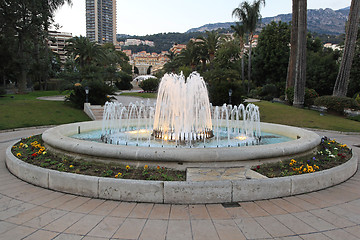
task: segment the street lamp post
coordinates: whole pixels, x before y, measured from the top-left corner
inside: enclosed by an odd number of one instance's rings
[[[229,89],[229,93],[228,91],[229,97],[229,104],[231,104],[231,103],[232,89]]]
[[[88,86],[85,87],[86,99],[86,103],[88,103],[88,100],[89,88]]]

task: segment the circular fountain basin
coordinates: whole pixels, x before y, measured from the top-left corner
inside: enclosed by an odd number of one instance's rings
[[[311,153],[315,151],[321,140],[319,136],[313,132],[295,127],[268,123],[261,123],[261,127],[262,131],[268,132],[285,136],[294,139],[287,142],[264,145],[233,147],[205,148],[179,148],[149,147],[114,145],[71,138],[71,136],[80,132],[87,132],[101,129],[102,125],[102,121],[92,121],[88,122],[75,123],[58,126],[45,131],[42,136],[46,146],[48,148],[59,153],[66,154],[86,160],[112,162],[117,162],[137,166],[142,166],[146,164],[150,166],[155,166],[159,165],[170,168],[184,170],[189,167],[248,167],[253,166],[259,163],[278,161]]]

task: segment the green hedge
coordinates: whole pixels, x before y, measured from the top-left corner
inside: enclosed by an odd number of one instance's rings
[[[344,110],[344,109],[348,108],[353,109],[359,109],[359,105],[354,99],[346,97],[325,96],[324,96],[322,96],[315,99],[314,104],[318,106],[323,106],[327,108],[330,112],[332,111],[338,113],[343,114]]]
[[[144,91],[149,92],[153,92],[157,91],[159,84],[160,81],[156,78],[149,78],[140,82],[139,87],[143,89]]]
[[[308,107],[312,105],[314,105],[314,100],[319,97],[319,94],[313,89],[305,88],[304,105],[304,106]],[[292,86],[290,89],[289,87],[286,91],[288,99],[288,103],[291,105],[293,104],[294,98],[294,89]]]

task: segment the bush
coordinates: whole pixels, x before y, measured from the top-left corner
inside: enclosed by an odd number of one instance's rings
[[[314,105],[314,100],[320,95],[313,89],[311,89],[305,88],[304,105],[304,106],[308,107],[312,105]],[[293,104],[294,96],[294,88],[292,87],[293,88],[288,88],[286,91],[288,99],[288,103],[291,105]]]
[[[279,94],[277,94],[278,90],[277,87],[273,84],[265,84],[261,89],[261,91],[259,95],[260,96],[262,100],[271,101],[271,100]]]
[[[210,101],[214,106],[220,106],[224,104],[225,103],[229,103],[229,89],[232,89],[231,104],[236,105],[243,103],[242,93],[242,89],[241,84],[234,82],[222,82],[220,83],[215,83],[209,84],[208,88]]]
[[[149,78],[140,82],[139,87],[143,89],[144,91],[149,92],[153,92],[157,91],[159,84],[160,81],[156,78]]]
[[[131,80],[132,82],[132,77],[130,75],[123,72],[121,72],[119,73],[120,81],[115,82],[116,87],[120,90],[131,90],[133,86],[132,87]]]
[[[360,104],[360,93],[356,93],[358,94],[355,94],[354,98],[357,103]]]
[[[314,104],[318,106],[322,106],[327,107],[328,111],[343,114],[344,110],[344,109],[348,108],[353,109],[359,109],[359,105],[354,99],[346,97],[325,96],[324,96],[316,98]]]
[[[66,101],[70,102],[73,105],[78,108],[82,109],[86,100],[85,86],[89,86],[89,92],[88,97],[89,103],[96,105],[103,105],[107,102],[105,101],[110,101],[115,98],[108,96],[112,95],[116,92],[115,91],[114,87],[108,85],[101,81],[89,81],[91,82],[83,83],[84,84],[77,83],[73,86],[71,94],[67,97],[66,96]]]
[[[2,96],[6,95],[6,91],[5,88],[1,87],[0,88],[0,96]]]

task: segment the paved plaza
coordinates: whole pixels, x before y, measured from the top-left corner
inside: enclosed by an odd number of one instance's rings
[[[25,137],[43,132],[46,128],[32,129],[0,132],[0,238],[5,240],[28,239],[40,240],[44,239],[69,240],[75,239],[94,240],[114,239],[175,240],[194,240],[231,239],[235,240],[248,239],[333,239],[340,240],[360,239],[360,176],[359,171],[350,179],[344,183],[321,191],[289,197],[268,200],[248,202],[240,202],[238,206],[222,204],[192,205],[177,205],[122,202],[88,198],[53,191],[34,186],[20,180],[9,173],[5,166],[5,152],[6,148],[21,137]],[[360,135],[347,135],[331,132],[317,132],[321,135],[325,135],[347,144],[360,155],[360,148],[353,146],[360,143]]]

